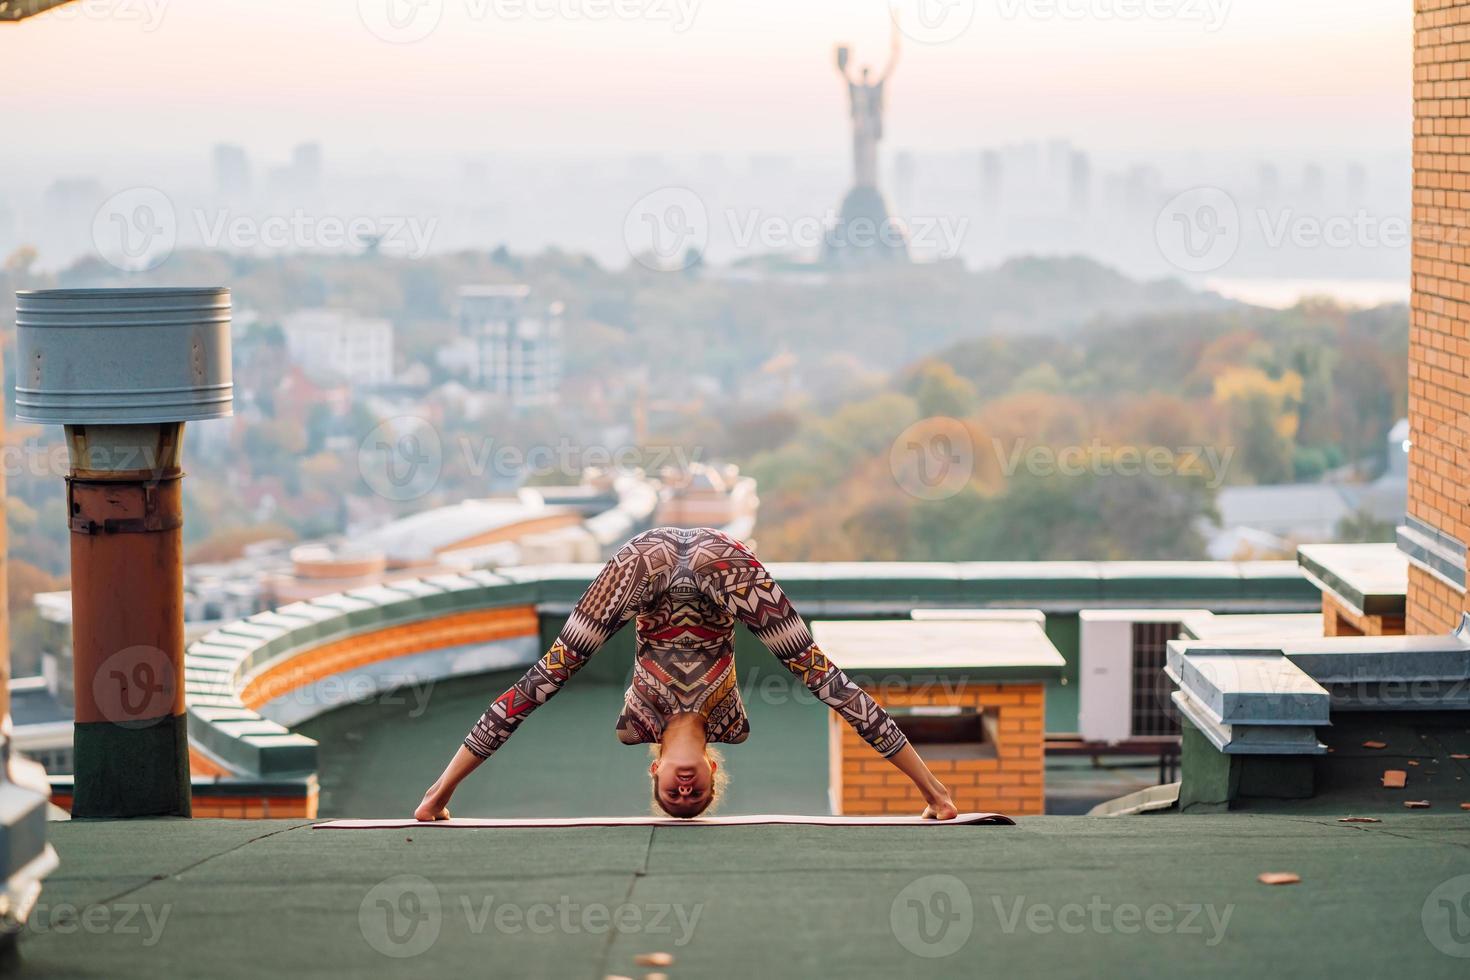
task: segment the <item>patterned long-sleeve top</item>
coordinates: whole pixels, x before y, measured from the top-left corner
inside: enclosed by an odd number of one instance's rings
[[[744,623],[811,692],[840,715],[885,758],[900,751],[908,740],[888,714],[825,656],[779,586],[749,549],[728,535],[713,529],[656,528],[634,537],[614,555],[578,601],[565,626],[547,653],[489,707],[464,740],[467,749],[483,759],[499,748],[531,712],[552,697],[620,627],[637,617],[635,672],[616,726],[619,739],[626,744],[659,742],[667,719],[691,711],[704,716],[707,742],[744,742],[750,726],[735,678],[733,632],[736,621]]]

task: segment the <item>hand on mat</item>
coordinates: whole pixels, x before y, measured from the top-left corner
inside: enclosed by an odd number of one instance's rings
[[[437,793],[432,789],[425,794],[425,798],[416,809],[414,815],[415,819],[421,822],[427,822],[450,819],[450,814],[445,803],[440,800]]]

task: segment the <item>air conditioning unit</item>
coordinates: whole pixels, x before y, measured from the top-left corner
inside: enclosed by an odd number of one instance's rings
[[[1179,637],[1190,621],[1212,616],[1207,610],[1105,609],[1079,612],[1079,729],[1083,741],[1113,744],[1134,739],[1163,737],[1180,734],[1179,723],[1170,695],[1172,686],[1163,672],[1168,642]]]

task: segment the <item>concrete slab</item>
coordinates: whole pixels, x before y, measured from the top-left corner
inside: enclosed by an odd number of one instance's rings
[[[1210,741],[1220,751],[1228,755],[1313,755],[1326,753],[1326,745],[1319,742],[1314,728],[1309,726],[1227,724],[1183,689],[1172,693],[1173,703]]]
[[[1470,642],[1456,633],[1442,636],[1418,636],[1340,637],[1293,641],[1282,645],[1282,653],[1315,680],[1324,683],[1436,680],[1464,680],[1470,677]]]
[[[1169,675],[1195,700],[1226,724],[1305,725],[1329,724],[1330,698],[1327,691],[1281,654],[1273,651],[1226,652],[1194,642],[1173,641],[1168,646],[1167,668]]]
[[[1404,615],[1408,578],[1408,557],[1393,543],[1335,544],[1305,544],[1298,548],[1298,561],[1305,575],[1322,589],[1334,595],[1356,612],[1372,616],[1400,616]]]
[[[818,620],[812,624],[814,638],[831,659],[851,675],[879,672],[925,672],[963,675],[978,679],[1043,679],[1060,674],[1066,663],[1040,625],[1029,621],[894,621]]]

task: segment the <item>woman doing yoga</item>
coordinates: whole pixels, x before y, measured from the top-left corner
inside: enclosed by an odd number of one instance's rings
[[[923,817],[944,820],[957,815],[948,790],[935,778],[890,716],[824,655],[778,585],[750,550],[727,534],[711,529],[656,528],[634,537],[612,557],[582,596],[551,649],[485,711],[439,778],[428,788],[414,816],[422,822],[449,818],[447,805],[458,784],[502,745],[533,710],[551,698],[621,626],[637,617],[634,676],[615,728],[623,744],[656,743],[658,755],[650,767],[655,802],[670,816],[695,818],[714,802],[718,761],[708,749],[709,743],[740,743],[749,735],[749,725],[735,680],[733,630],[736,620],[746,625],[813,694],[839,714],[858,734],[913,782],[926,802]]]

